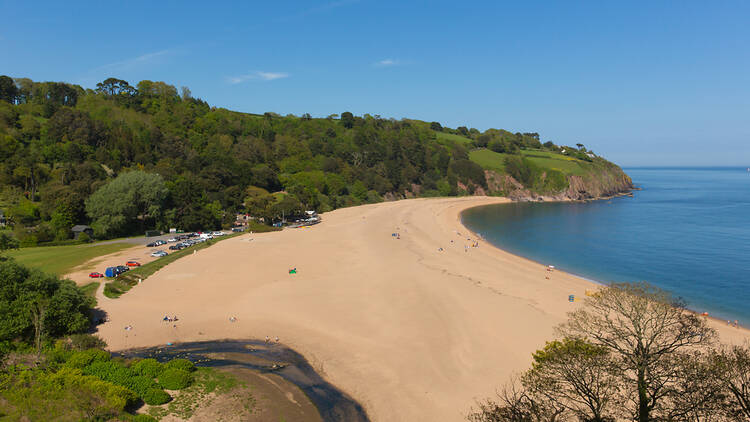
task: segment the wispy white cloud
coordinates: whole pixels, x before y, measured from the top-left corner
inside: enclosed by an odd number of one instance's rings
[[[398,60],[393,59],[389,58],[386,58],[375,63],[375,66],[380,67],[390,67],[399,65],[402,63]]]
[[[272,80],[290,77],[288,73],[268,72],[257,72],[257,74],[261,79],[268,80]]]
[[[287,73],[281,72],[272,72],[256,71],[256,72],[248,74],[236,76],[228,77],[226,79],[228,83],[233,84],[238,84],[246,81],[255,79],[268,81],[285,78],[291,76]]]
[[[150,64],[167,55],[173,52],[172,50],[163,50],[145,54],[132,58],[107,64],[98,67],[93,70],[107,70],[126,71],[138,66],[146,65]]]

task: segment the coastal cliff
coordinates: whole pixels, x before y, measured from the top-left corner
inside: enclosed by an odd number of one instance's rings
[[[526,186],[508,174],[501,174],[496,171],[485,170],[485,175],[487,182],[487,190],[478,187],[474,193],[480,195],[484,194],[505,196],[515,201],[574,201],[602,199],[627,193],[634,188],[631,178],[618,166],[609,162],[605,162],[601,166],[593,166],[582,174],[570,174],[565,176],[567,186],[562,189],[555,190],[551,189],[539,189],[539,185]],[[540,176],[542,182],[540,186],[544,186],[544,180],[548,177],[545,171]]]

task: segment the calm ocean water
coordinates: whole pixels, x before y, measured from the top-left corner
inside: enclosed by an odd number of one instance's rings
[[[646,281],[667,290],[687,301],[690,308],[724,319],[739,319],[741,324],[750,325],[750,173],[744,168],[633,168],[625,170],[642,190],[634,192],[634,197],[584,203],[519,203],[495,205],[467,210],[463,215],[463,223],[474,231],[480,233],[492,244],[516,254],[600,282],[625,281]]]

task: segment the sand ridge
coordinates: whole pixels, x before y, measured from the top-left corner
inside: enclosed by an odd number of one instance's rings
[[[466,197],[458,198],[414,199],[341,209],[323,215],[322,225],[271,233],[245,235],[226,240],[170,264],[117,300],[100,301],[110,320],[98,329],[112,350],[163,345],[169,342],[276,337],[305,356],[326,379],[361,403],[373,421],[462,421],[476,399],[489,396],[514,373],[527,369],[532,353],[554,337],[553,328],[582,302],[567,302],[571,293],[581,298],[596,284],[556,270],[547,280],[545,266],[510,254],[481,241],[473,248],[476,236],[460,224],[460,212],[469,207],[508,202],[506,198]],[[739,342],[747,340],[748,332],[716,324],[724,341]],[[179,316],[176,323],[161,322],[164,315]],[[299,273],[290,275],[288,270],[296,267]]]

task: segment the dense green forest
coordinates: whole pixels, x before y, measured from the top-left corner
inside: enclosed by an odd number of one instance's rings
[[[437,122],[385,119],[378,116],[355,116],[348,112],[317,119],[309,115],[247,114],[214,107],[191,95],[189,88],[178,89],[163,82],[141,81],[135,86],[111,77],[91,89],[60,82],[35,82],[28,79],[0,76],[0,208],[22,246],[65,241],[70,238],[72,225],[91,224],[98,239],[137,234],[148,228],[211,229],[230,224],[236,212],[249,212],[269,223],[308,208],[323,212],[342,207],[413,196],[446,196],[476,193],[504,194],[504,185],[489,185],[486,170],[508,174],[534,192],[559,192],[569,187],[568,177],[599,167],[616,167],[582,147],[561,147],[542,141],[537,133],[513,133],[503,130],[449,129]]]

